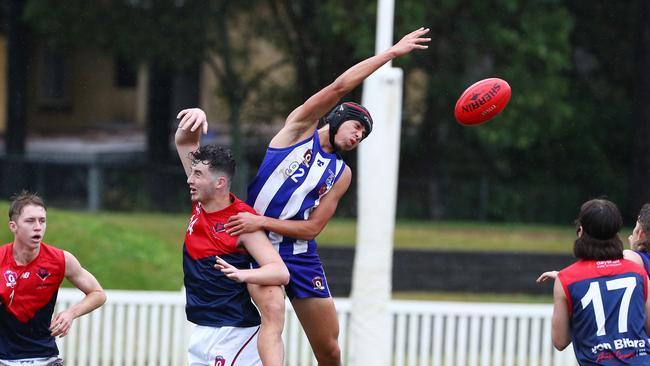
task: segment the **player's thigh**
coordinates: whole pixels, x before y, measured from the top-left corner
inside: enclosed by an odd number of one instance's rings
[[[338,339],[339,329],[339,325],[336,310],[333,300],[330,296],[329,298],[295,298],[291,300],[295,312],[307,336],[312,344],[316,343],[332,341]]]
[[[191,366],[224,366],[234,364],[244,366],[262,366],[257,349],[257,336],[259,331],[259,327],[248,327],[244,328],[232,327],[217,327],[195,326],[192,330],[188,347],[188,361]]]

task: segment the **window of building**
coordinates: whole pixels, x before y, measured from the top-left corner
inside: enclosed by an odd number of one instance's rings
[[[40,108],[49,109],[68,109],[72,107],[72,92],[71,88],[72,76],[71,62],[69,53],[60,48],[49,46],[43,46],[39,51],[38,104]]]
[[[135,65],[121,57],[117,56],[114,63],[115,71],[115,85],[120,88],[132,88],[136,87],[137,81],[137,69]]]

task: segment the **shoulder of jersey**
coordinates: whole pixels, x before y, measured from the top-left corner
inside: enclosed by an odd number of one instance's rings
[[[248,212],[253,214],[258,215],[254,208],[249,205],[245,202],[237,198],[236,202],[235,203],[235,209],[239,212]]]

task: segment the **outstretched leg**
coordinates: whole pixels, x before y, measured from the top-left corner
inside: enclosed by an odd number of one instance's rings
[[[282,366],[284,358],[284,347],[282,339],[282,333],[284,325],[285,313],[285,307],[284,292],[281,286],[267,286],[248,284],[247,287],[251,297],[257,306],[261,314],[262,321],[257,344],[261,361],[264,366]]]
[[[292,305],[307,336],[319,366],[341,366],[341,353],[338,343],[339,325],[333,299],[331,298],[308,298],[300,299],[296,298],[292,299]]]

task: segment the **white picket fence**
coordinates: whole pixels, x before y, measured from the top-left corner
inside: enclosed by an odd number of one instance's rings
[[[392,343],[393,366],[575,366],[576,362],[571,346],[562,352],[554,350],[551,343],[551,305],[402,301],[394,300],[390,305],[393,321]],[[186,345],[192,325],[186,321],[184,310],[185,296],[180,292],[149,292],[108,290],[108,302],[100,309],[77,320],[67,337],[57,339],[59,348],[68,366],[151,366],[156,365],[167,366],[186,365]],[[316,365],[307,340],[288,301],[284,336],[286,366]],[[350,317],[350,300],[341,298],[335,299],[341,330],[339,339],[345,364],[349,365],[350,354],[348,332]],[[60,289],[56,310],[65,308],[80,300],[83,294],[75,289]]]

